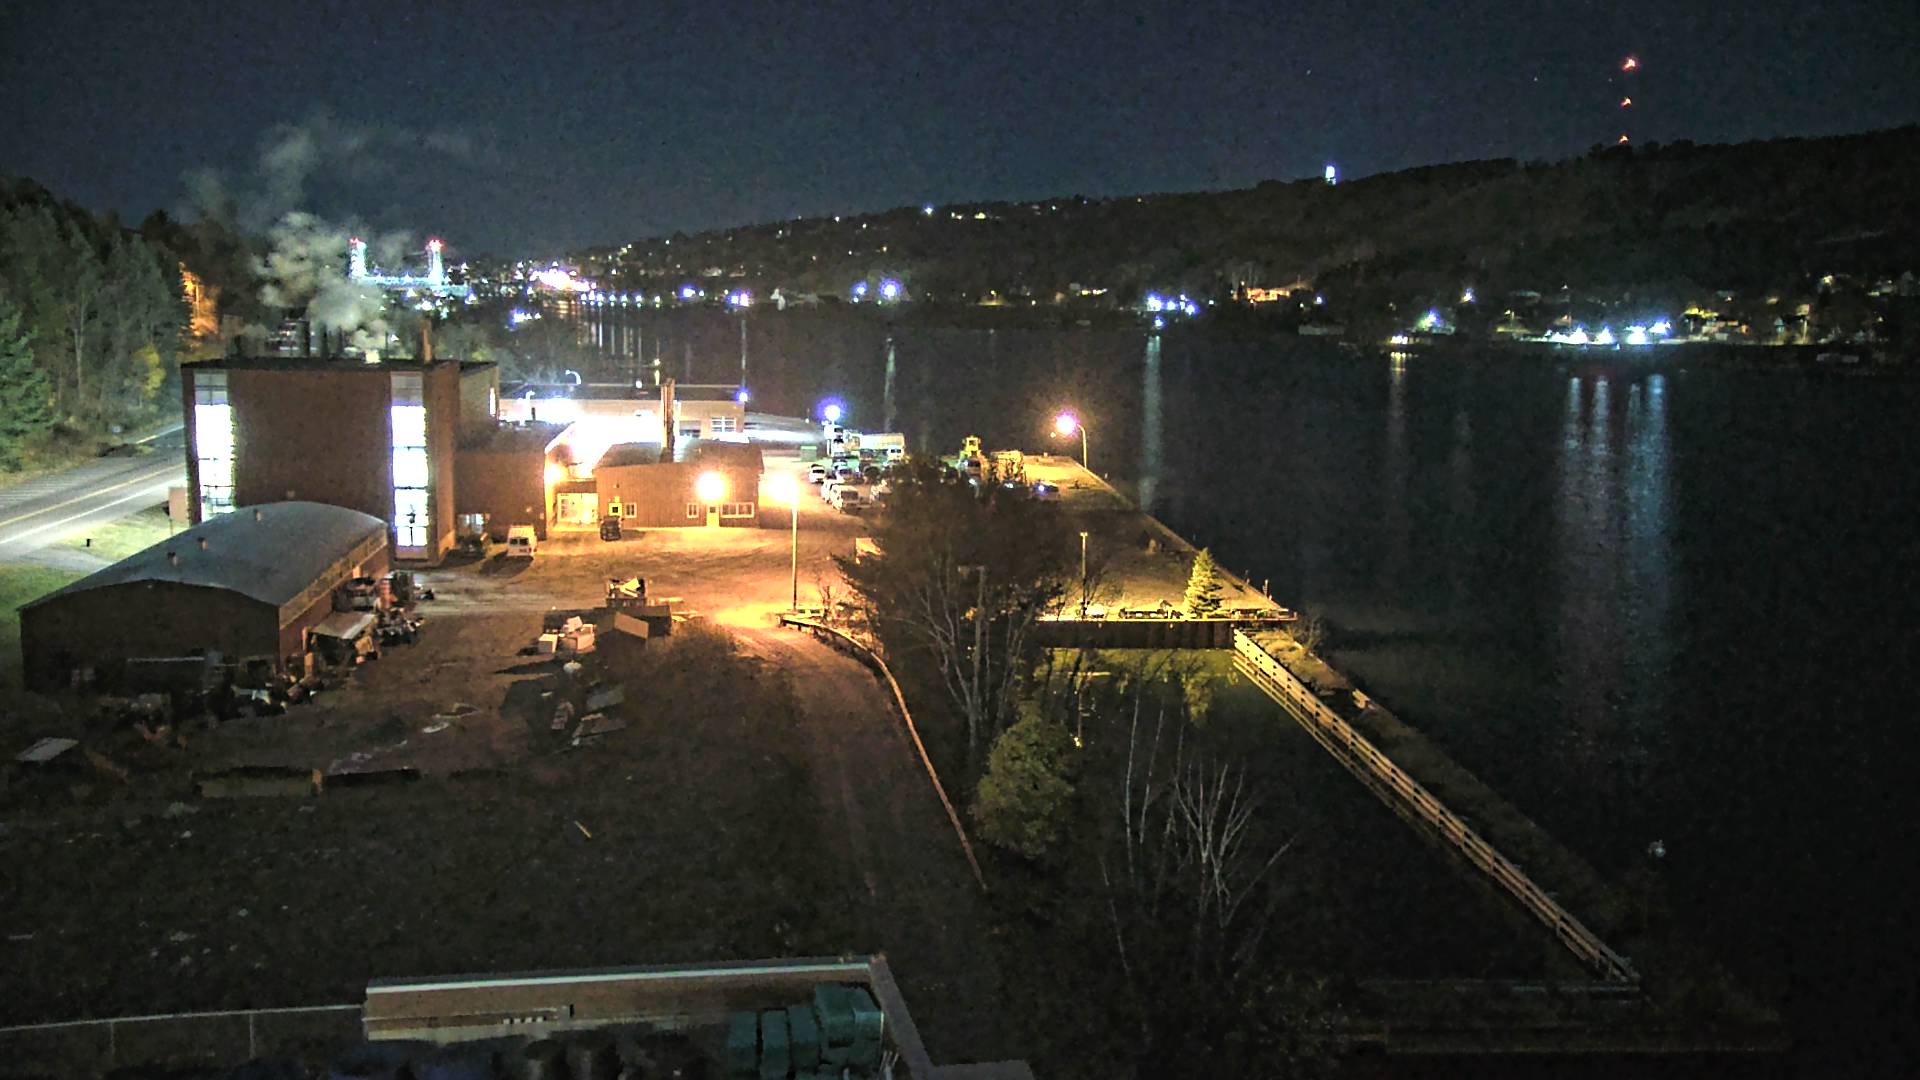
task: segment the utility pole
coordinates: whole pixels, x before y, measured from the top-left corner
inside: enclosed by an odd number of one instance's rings
[[[896,430],[895,399],[896,356],[893,336],[889,335],[886,345],[887,349],[884,384],[883,405],[883,422],[882,431],[891,432]]]
[[[740,387],[744,389],[747,385],[748,359],[748,338],[746,317],[743,312],[740,316],[739,328],[740,346]]]

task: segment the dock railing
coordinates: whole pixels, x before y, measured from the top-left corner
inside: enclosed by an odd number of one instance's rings
[[[961,819],[925,747],[897,680],[878,651],[836,627],[798,614],[789,613],[781,616],[781,624],[809,631],[835,648],[852,655],[876,673],[887,686],[899,716],[949,820],[973,875],[982,891],[987,891],[987,884]]]
[[[1554,934],[1557,940],[1598,976],[1614,982],[1635,983],[1640,979],[1628,958],[1616,952],[1461,819],[1330,708],[1248,634],[1236,629],[1233,636],[1237,665],[1257,685],[1285,707],[1315,739],[1392,808],[1423,825],[1499,885]]]

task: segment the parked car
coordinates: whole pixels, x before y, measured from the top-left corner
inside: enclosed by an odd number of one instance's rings
[[[534,527],[530,525],[517,525],[510,527],[507,538],[505,555],[509,558],[532,558],[537,550],[538,542]]]
[[[1122,608],[1119,614],[1122,619],[1159,619],[1170,620],[1178,617],[1178,610],[1168,600],[1162,600],[1156,606]]]
[[[616,541],[622,539],[622,526],[621,519],[617,517],[603,517],[599,523],[599,536],[604,541]]]
[[[1057,501],[1061,496],[1059,486],[1042,481],[1037,481],[1032,484],[1032,497],[1040,501]]]
[[[819,462],[808,464],[807,471],[808,482],[817,485],[823,483],[829,475],[827,466]]]
[[[859,512],[871,502],[861,488],[851,485],[841,485],[836,490],[832,505],[843,512]]]

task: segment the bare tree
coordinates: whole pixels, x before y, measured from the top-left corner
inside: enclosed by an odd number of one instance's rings
[[[1264,848],[1256,841],[1255,821],[1260,804],[1243,768],[1210,760],[1187,749],[1187,725],[1181,721],[1169,737],[1165,707],[1156,708],[1148,733],[1141,726],[1145,695],[1135,690],[1117,808],[1121,824],[1117,852],[1102,850],[1098,864],[1117,957],[1139,1001],[1169,976],[1231,997],[1253,965],[1271,916],[1263,885],[1293,841]]]

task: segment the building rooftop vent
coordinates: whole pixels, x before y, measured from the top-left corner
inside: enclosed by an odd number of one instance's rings
[[[260,522],[264,520],[264,511],[260,508],[255,508],[253,511],[253,521]]]
[[[180,563],[179,554],[173,551],[167,551],[167,559],[170,566],[178,567]]]
[[[198,545],[201,551],[209,550],[209,541],[205,536],[198,538]]]

